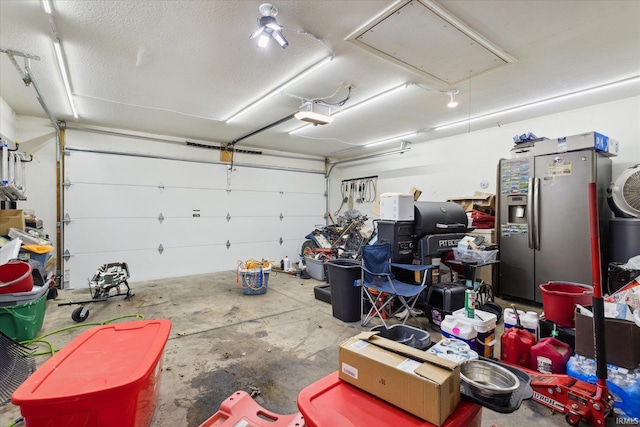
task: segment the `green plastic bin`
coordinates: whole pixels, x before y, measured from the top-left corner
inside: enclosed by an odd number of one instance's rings
[[[41,297],[34,301],[18,305],[0,307],[0,330],[9,337],[16,341],[24,341],[34,339],[41,328],[43,323],[46,306],[47,293],[44,293]]]

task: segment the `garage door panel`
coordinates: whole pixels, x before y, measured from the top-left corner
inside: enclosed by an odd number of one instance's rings
[[[276,217],[280,216],[281,206],[281,196],[277,193],[265,193],[255,189],[253,190],[231,191],[228,197],[229,203],[228,207],[229,211],[232,216],[262,216],[267,217],[271,216]]]
[[[224,199],[225,195],[222,191],[209,189],[193,188],[165,188],[162,192],[161,204],[160,209],[165,217],[178,217],[193,216],[195,210],[201,216],[226,216],[227,210],[220,201]]]
[[[226,189],[226,165],[221,165],[206,163],[202,163],[183,161],[161,160],[160,166],[166,169],[162,175],[162,182],[165,187],[197,188],[220,189]]]
[[[162,180],[163,172],[159,167],[156,159],[84,152],[74,152],[65,158],[65,165],[66,175],[71,182],[100,183],[119,185],[127,185],[133,183],[140,185],[158,186]],[[97,156],[100,156],[101,160],[96,162]]]
[[[116,217],[155,217],[159,215],[162,203],[162,196],[157,188],[136,186],[118,187],[108,184],[74,184],[65,190],[65,211],[73,218],[94,218],[99,217],[103,218]]]
[[[286,193],[282,201],[284,208],[283,216],[315,215],[324,212],[326,208],[324,196],[322,194],[300,193]]]
[[[222,218],[211,218],[201,217],[197,218],[189,217],[184,218],[168,218],[164,220],[160,228],[157,238],[164,246],[171,247],[213,245],[224,244],[228,238],[229,233],[225,231],[228,227],[226,219]]]
[[[108,252],[120,250],[136,250],[157,248],[160,243],[159,238],[161,227],[159,221],[148,218],[135,218],[121,219],[91,219],[73,220],[65,226],[65,246],[72,254],[82,252]]]

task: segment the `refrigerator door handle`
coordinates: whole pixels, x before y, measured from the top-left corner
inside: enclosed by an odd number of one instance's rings
[[[534,178],[529,178],[528,183],[526,213],[527,228],[528,242],[528,246],[530,249],[534,249],[534,235],[533,208],[534,204],[533,183]]]
[[[535,177],[533,184],[533,195],[534,200],[533,205],[533,223],[534,235],[533,237],[534,249],[539,250],[540,248],[540,184],[540,179]]]

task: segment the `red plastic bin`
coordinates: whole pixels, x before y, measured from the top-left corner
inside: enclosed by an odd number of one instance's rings
[[[120,427],[127,426],[149,426],[154,414],[160,387],[162,356],[171,328],[170,320],[149,320],[118,323],[95,327],[85,331],[49,359],[28,378],[12,395],[12,403],[19,406],[26,425],[30,427],[61,426],[73,427],[82,426]]]
[[[358,388],[340,380],[337,371],[304,388],[298,395],[297,405],[306,423],[306,427],[325,427],[329,426],[352,427],[368,427],[372,426],[381,427],[435,427],[434,425],[386,402]],[[482,406],[462,399],[455,411],[446,420],[442,427],[481,427]]]
[[[241,426],[262,427],[305,427],[304,419],[300,413],[288,415],[280,415],[266,410],[256,403],[250,395],[243,391],[238,391],[223,401],[219,410],[215,414],[199,426],[202,427],[237,427]]]
[[[563,327],[567,327],[571,328],[575,327],[574,312],[575,314],[575,305],[579,304],[584,306],[592,304],[593,287],[589,285],[569,282],[555,282],[551,281],[547,283],[538,285],[541,291],[545,318]]]

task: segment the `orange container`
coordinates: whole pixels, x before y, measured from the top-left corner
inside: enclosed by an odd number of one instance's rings
[[[0,265],[0,294],[11,293],[28,292],[32,290],[33,286],[32,267],[28,262],[17,260],[12,260],[4,264]]]
[[[91,328],[78,336],[36,370],[12,395],[12,403],[19,406],[26,425],[30,427],[61,426],[71,427],[88,426],[114,427],[135,426],[149,426],[153,417],[160,387],[162,356],[172,324],[167,319],[118,323]]]

